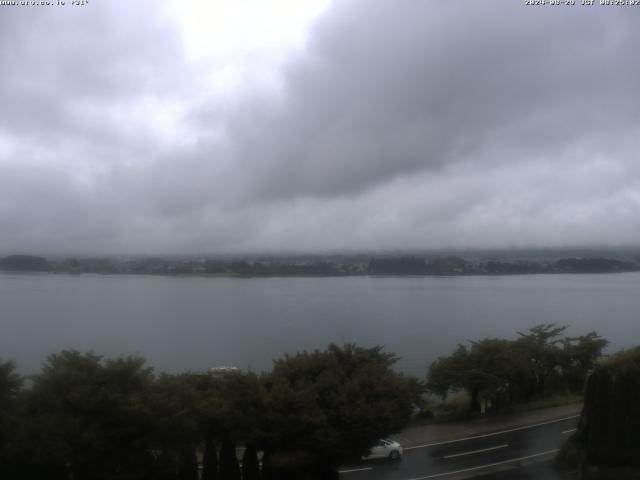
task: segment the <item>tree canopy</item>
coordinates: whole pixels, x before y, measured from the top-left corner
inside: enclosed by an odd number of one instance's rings
[[[275,361],[272,371],[261,375],[237,371],[221,374],[213,372],[191,372],[179,374],[156,374],[141,357],[105,358],[90,352],[64,351],[50,356],[26,389],[12,362],[0,363],[0,472],[5,477],[67,479],[71,476],[77,480],[154,479],[197,480],[199,456],[204,465],[203,478],[226,480],[242,478],[235,447],[244,446],[243,471],[248,478],[256,475],[299,478],[335,477],[337,464],[346,457],[364,455],[376,440],[402,428],[410,418],[416,390],[415,383],[392,370],[396,357],[379,347],[363,348],[348,344],[343,346],[331,345],[325,350],[287,355]],[[259,449],[264,451],[262,472],[257,471]]]
[[[391,369],[396,360],[395,355],[383,352],[381,347],[366,349],[350,344],[339,346],[332,344],[324,351],[306,352],[276,360],[272,374],[267,378],[265,405],[268,436],[265,443],[270,453],[270,461],[279,467],[290,468],[323,465],[336,466],[341,459],[365,455],[375,440],[400,430],[410,419],[416,395],[408,379]]]
[[[482,399],[498,405],[521,401],[527,401],[549,392],[562,390],[581,391],[584,381],[608,342],[594,332],[578,337],[562,337],[567,328],[552,323],[534,326],[525,333],[518,333],[519,337],[513,340],[488,338],[470,342],[470,346],[458,345],[451,355],[437,359],[429,366],[427,387],[431,392],[443,396],[454,390],[463,390],[469,393],[471,410],[479,411]]]

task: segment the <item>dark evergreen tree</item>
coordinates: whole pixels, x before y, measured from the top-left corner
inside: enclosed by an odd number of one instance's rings
[[[264,450],[263,453],[262,459],[261,474],[262,480],[277,480],[278,478],[277,473],[274,468],[272,464],[272,458],[271,460],[272,455],[269,450]]]
[[[178,480],[199,480],[198,471],[197,459],[194,448],[184,447],[180,452]]]
[[[0,362],[0,478],[10,478],[13,472],[15,450],[19,447],[16,444],[20,426],[18,397],[21,391],[23,380],[15,371],[15,364],[10,361],[8,362]]]
[[[209,429],[206,436],[203,460],[203,465],[202,480],[218,480],[219,477],[218,472],[218,461],[214,436],[212,429]]]
[[[597,367],[588,382],[585,397],[585,403],[582,416],[576,437],[578,442],[582,444],[586,451],[588,462],[594,465],[625,466],[640,467],[640,442],[638,438],[640,427],[640,347],[618,355]]]
[[[242,466],[242,480],[260,480],[261,474],[255,446],[249,445],[245,450],[243,455]]]
[[[149,476],[150,479],[157,480],[176,480],[178,473],[178,460],[172,451],[161,451],[158,455]]]
[[[241,476],[240,468],[236,454],[236,446],[235,442],[229,433],[225,432],[223,436],[220,455],[220,480],[240,480]]]

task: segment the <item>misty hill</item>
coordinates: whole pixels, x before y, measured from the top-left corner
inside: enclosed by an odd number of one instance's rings
[[[627,261],[605,258],[570,258],[558,260],[555,265],[558,272],[583,273],[618,272],[633,271],[638,269],[638,265]]]
[[[11,255],[0,259],[0,270],[19,271],[43,272],[50,270],[50,265],[46,258],[29,255]]]
[[[372,258],[368,265],[368,273],[374,275],[452,275],[469,274],[474,273],[473,265],[469,262],[459,257],[451,256],[445,257],[437,257],[428,261],[423,258],[415,257]]]
[[[369,273],[375,275],[426,275],[428,272],[425,260],[421,258],[411,257],[398,257],[396,258],[375,258],[370,260],[368,267]]]

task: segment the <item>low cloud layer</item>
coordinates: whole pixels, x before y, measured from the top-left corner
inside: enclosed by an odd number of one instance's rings
[[[634,46],[640,44],[639,11],[631,7],[525,7],[519,2],[404,2],[376,0],[333,1],[311,25],[305,44],[210,62],[191,58],[185,50],[184,33],[164,4],[143,0],[136,2],[96,2],[85,8],[1,7],[0,36],[5,47],[0,52],[3,85],[0,96],[0,252],[69,253],[214,253],[248,251],[556,246],[637,243],[640,232],[640,94],[640,65],[635,61]]]

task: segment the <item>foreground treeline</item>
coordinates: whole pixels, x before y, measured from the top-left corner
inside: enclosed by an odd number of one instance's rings
[[[382,347],[362,348],[351,344],[329,346],[326,350],[287,355],[275,361],[271,372],[258,375],[233,369],[215,369],[204,373],[158,374],[140,357],[104,358],[91,353],[63,351],[48,358],[39,374],[28,378],[17,374],[13,362],[0,362],[0,478],[64,480],[197,480],[200,466],[203,480],[306,479],[336,478],[338,464],[365,456],[375,441],[402,429],[411,419],[417,405],[425,408],[424,390],[446,397],[462,390],[468,394],[470,411],[477,412],[523,403],[559,393],[580,392],[608,342],[593,332],[577,337],[564,336],[566,327],[543,323],[512,339],[486,339],[459,346],[453,353],[430,364],[426,384],[393,371],[396,355],[382,351]],[[590,378],[590,388],[618,397],[628,394],[632,402],[639,392],[624,390],[626,376],[617,385],[598,374]]]
[[[598,365],[587,382],[584,408],[577,432],[564,445],[560,455],[562,460],[580,468],[583,478],[612,479],[640,478],[640,347],[617,354]]]
[[[375,440],[400,430],[410,419],[419,391],[418,383],[395,372],[392,367],[397,358],[378,347],[367,349],[348,344],[343,346],[330,345],[326,350],[287,356],[275,361],[271,372],[260,375],[230,370],[173,375],[156,373],[139,357],[106,359],[91,353],[64,351],[49,357],[38,375],[28,378],[18,375],[12,362],[0,363],[0,478],[63,480],[136,479],[197,480],[199,463],[203,480],[336,478],[336,466],[342,461],[365,455]]]
[[[564,336],[567,327],[554,324],[541,324],[524,333],[519,333],[517,339],[486,339],[470,342],[470,346],[460,344],[450,356],[440,358],[430,365],[427,386],[432,393],[444,396],[461,389],[469,395],[471,411],[479,411],[532,401],[550,395],[582,392],[585,380],[594,367],[608,342],[594,332],[576,337]]]

